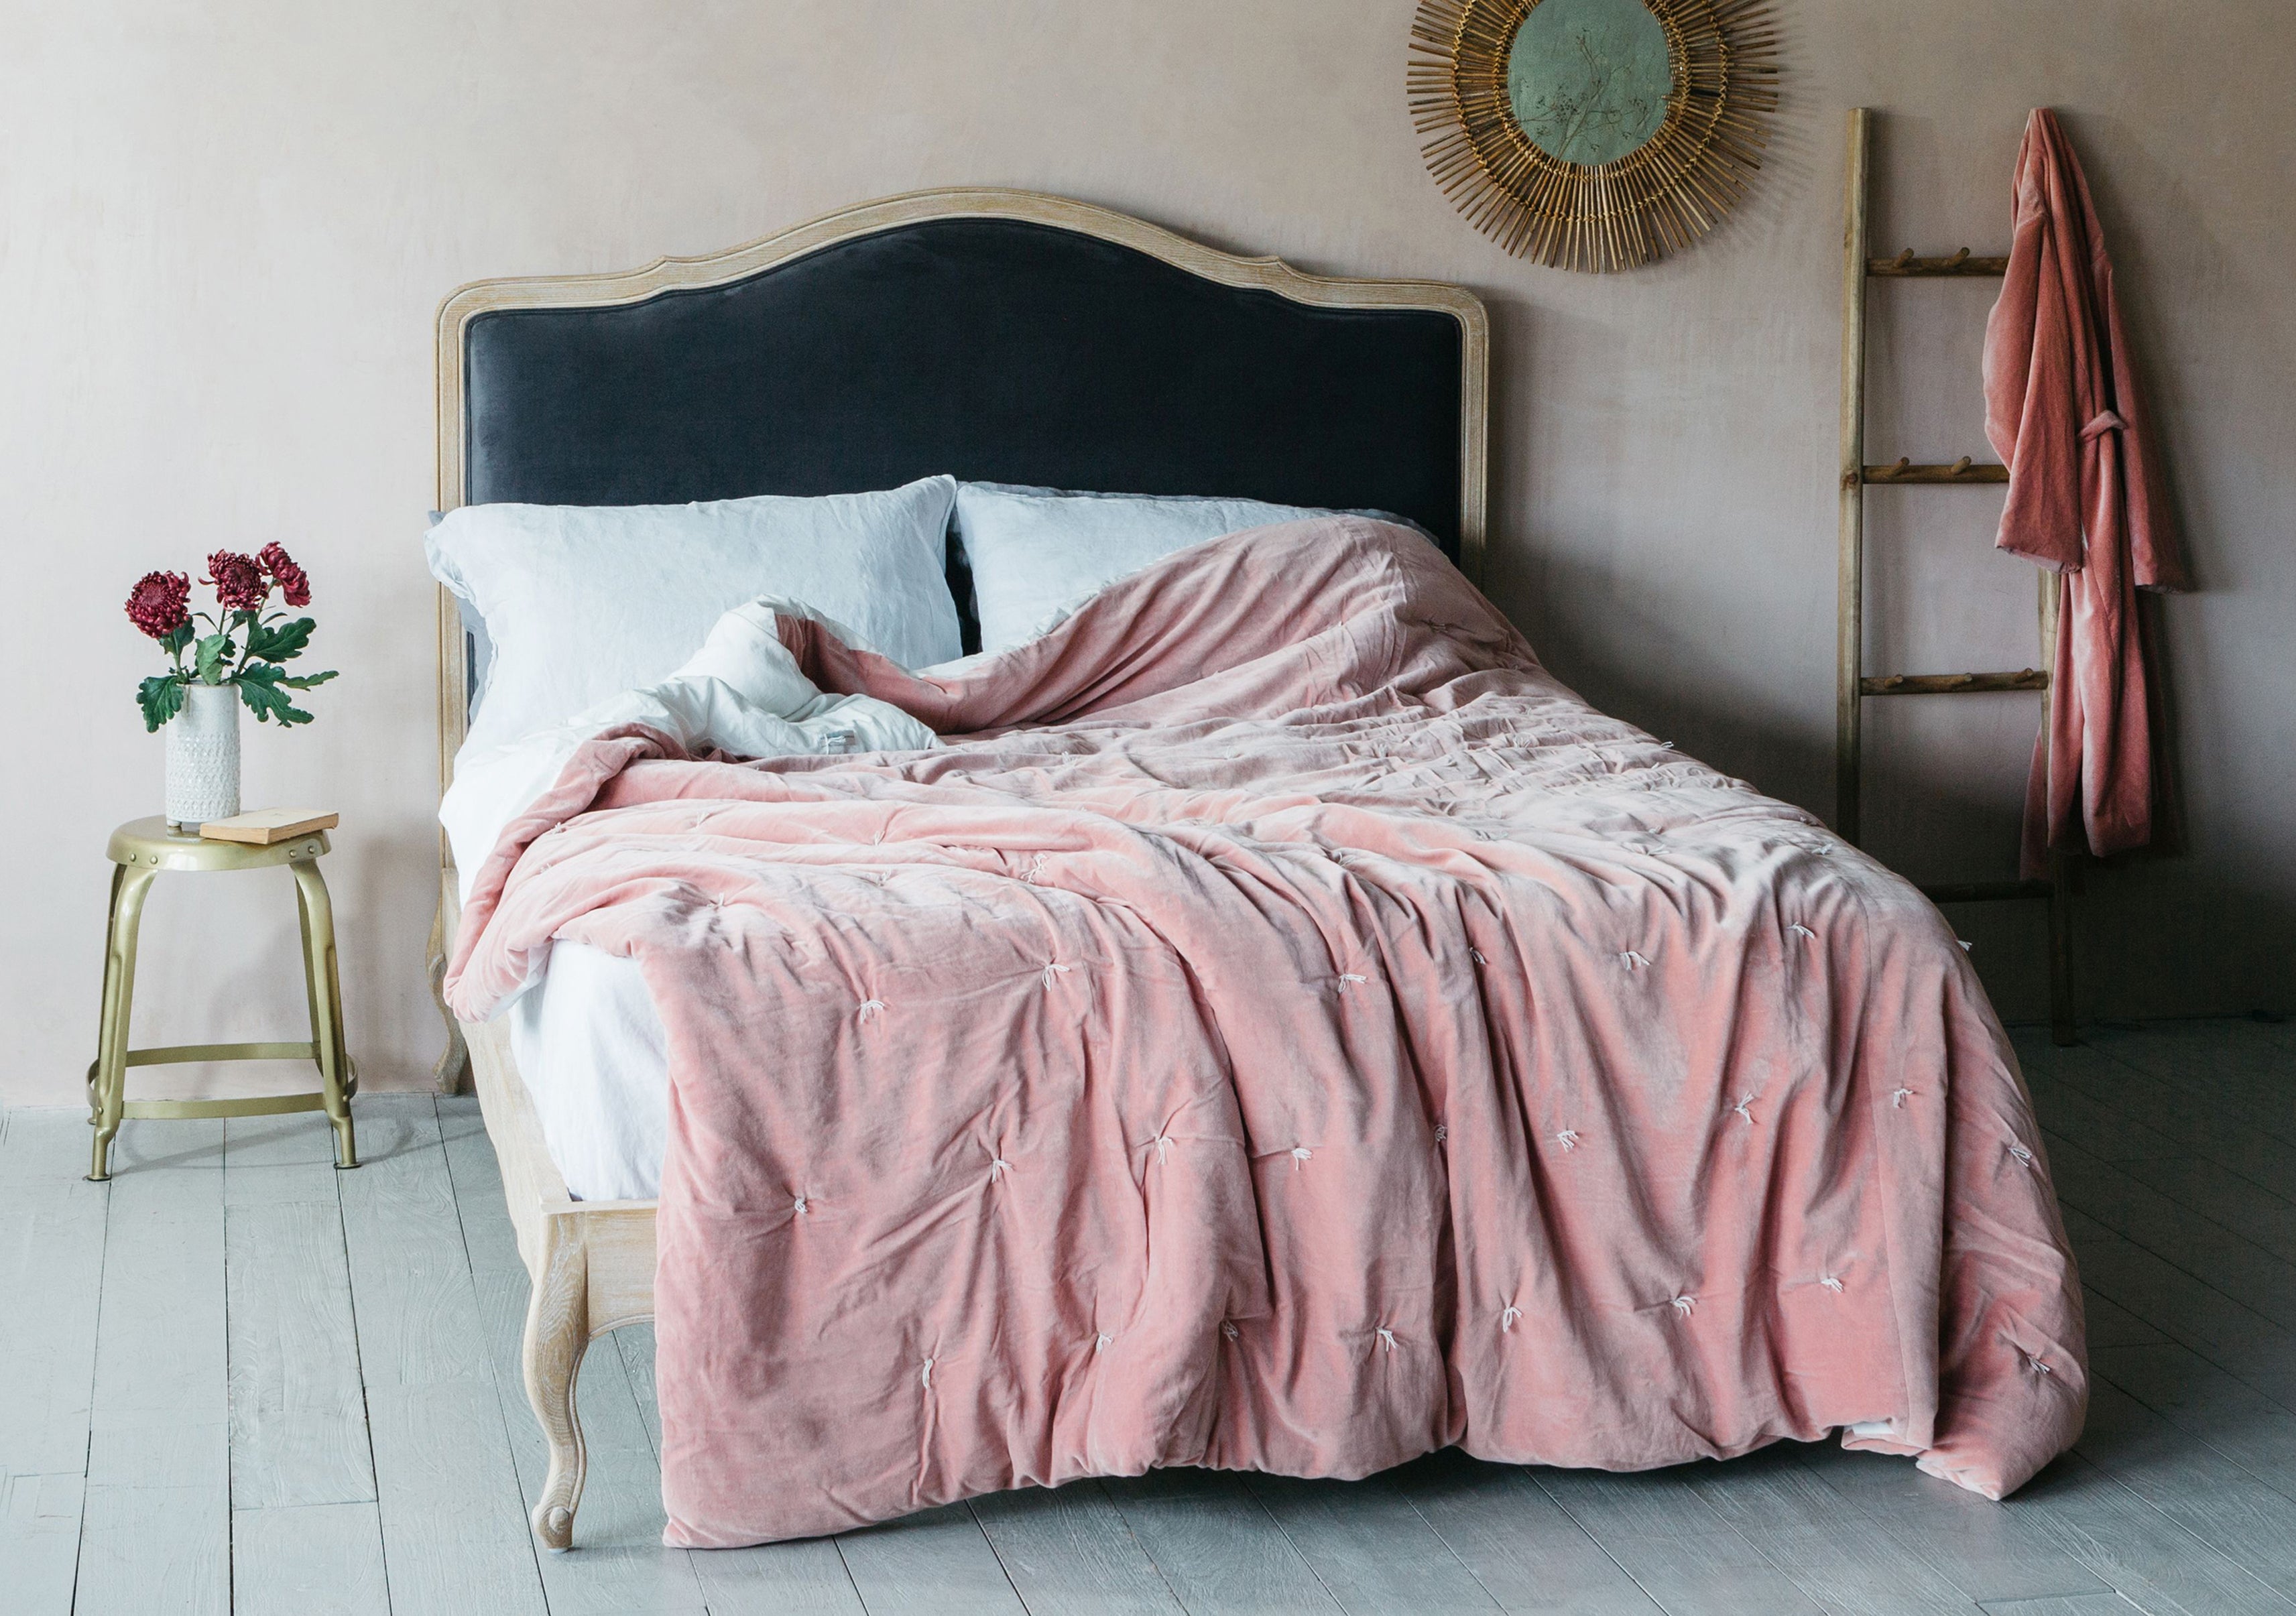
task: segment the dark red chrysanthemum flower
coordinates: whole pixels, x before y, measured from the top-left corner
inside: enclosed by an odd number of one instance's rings
[[[258,562],[252,557],[231,552],[217,552],[209,556],[209,570],[203,581],[214,586],[219,603],[226,611],[258,610],[267,598],[270,587]]]
[[[285,605],[299,609],[309,604],[310,589],[308,573],[289,554],[281,545],[275,542],[266,545],[256,558],[280,588]]]
[[[137,580],[126,603],[126,611],[135,627],[151,637],[161,640],[188,620],[187,603],[191,583],[187,576],[179,572],[152,571]]]

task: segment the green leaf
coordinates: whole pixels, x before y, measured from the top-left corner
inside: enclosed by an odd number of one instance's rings
[[[149,677],[139,684],[137,697],[149,732],[153,732],[181,711],[184,701],[184,685],[176,676],[170,674]]]
[[[283,686],[300,690],[308,689],[339,677],[336,669],[307,675],[282,677],[277,682]]]
[[[316,626],[313,619],[304,618],[286,622],[267,625],[255,624],[250,628],[247,644],[250,656],[274,661],[283,661],[297,655],[305,648]]]
[[[184,647],[190,643],[193,633],[193,626],[188,621],[176,625],[160,642],[164,650],[172,657],[179,655]]]
[[[312,721],[314,715],[293,706],[281,686],[283,678],[279,669],[269,664],[255,663],[242,669],[237,679],[243,703],[255,714],[259,723],[275,717],[284,727]]]
[[[217,683],[221,662],[230,653],[231,644],[226,634],[215,633],[199,639],[195,653],[195,667],[200,682],[209,684]]]

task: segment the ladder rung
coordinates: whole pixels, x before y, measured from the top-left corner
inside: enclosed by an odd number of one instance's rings
[[[1923,885],[1919,890],[1935,903],[1956,903],[2047,898],[2053,896],[2052,884],[2046,881],[1996,881]]]
[[[1924,463],[1920,465],[1905,459],[1890,464],[1864,466],[1863,472],[1866,484],[1913,483],[1924,484],[2001,484],[2009,481],[2009,468],[1998,463],[1973,462],[1965,455],[1951,464]]]
[[[1860,681],[1861,695],[1941,694],[2047,690],[2051,676],[2046,671],[2028,668],[2018,671],[1931,675],[1897,674],[1864,677]]]
[[[1973,276],[2000,276],[2006,273],[2007,257],[1975,257],[1965,248],[1950,256],[1925,258],[1913,256],[1912,250],[1907,248],[1893,258],[1874,258],[1868,260],[1868,275],[1879,277]]]

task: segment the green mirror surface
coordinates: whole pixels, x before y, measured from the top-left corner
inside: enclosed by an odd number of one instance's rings
[[[1643,0],[1538,0],[1518,29],[1508,58],[1508,92],[1514,116],[1528,138],[1548,155],[1564,161],[1591,166],[1615,161],[1645,144],[1660,127],[1674,80],[1665,29]]]

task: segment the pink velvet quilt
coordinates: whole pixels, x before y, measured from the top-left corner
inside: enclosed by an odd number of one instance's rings
[[[636,957],[668,1030],[671,1090],[656,1287],[668,1542],[719,1546],[824,1533],[989,1490],[1183,1464],[1353,1478],[1451,1443],[1491,1460],[1636,1469],[1835,1432],[1997,1497],[2019,1486],[2079,1433],[2087,1386],[2079,1288],[2016,1062],[1952,931],[1918,892],[1812,820],[1593,710],[1544,671],[1517,632],[1417,534],[1363,520],[1263,529],[1187,550],[1104,592],[1050,635],[955,677],[924,681],[786,616],[781,635],[816,685],[894,701],[947,738],[933,751],[745,762],[688,757],[646,729],[594,737],[496,849],[465,912],[448,997],[474,1018],[514,990],[553,936]]]

